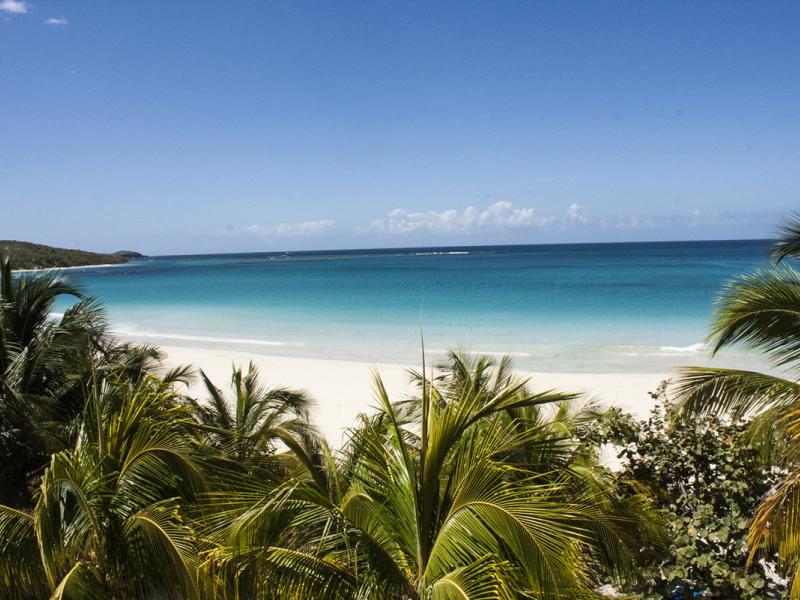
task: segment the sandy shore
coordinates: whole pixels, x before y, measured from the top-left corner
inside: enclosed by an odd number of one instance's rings
[[[71,266],[53,267],[47,267],[28,269],[12,269],[12,273],[27,273],[53,271],[62,271],[90,269],[113,267],[130,264],[129,263],[115,263]]]
[[[341,440],[343,431],[354,424],[358,413],[371,412],[376,404],[372,391],[372,371],[379,372],[390,394],[397,399],[410,392],[407,366],[387,364],[370,364],[344,361],[275,356],[220,349],[172,346],[161,346],[162,350],[168,354],[168,366],[191,364],[201,367],[219,387],[225,388],[229,383],[232,364],[246,366],[251,359],[257,364],[267,385],[295,387],[305,389],[314,397],[317,403],[313,416],[315,421],[327,438],[335,444]],[[669,377],[669,373],[597,374],[520,372],[521,375],[530,377],[532,387],[539,390],[555,388],[560,390],[584,392],[605,404],[619,406],[639,416],[646,416],[653,404],[648,392],[656,389],[660,381]]]

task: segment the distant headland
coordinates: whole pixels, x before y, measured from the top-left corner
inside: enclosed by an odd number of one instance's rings
[[[138,252],[127,250],[123,250],[109,254],[89,252],[83,250],[59,248],[35,243],[12,240],[0,240],[0,255],[7,256],[11,258],[13,268],[21,270],[43,268],[60,268],[120,264],[146,257]]]

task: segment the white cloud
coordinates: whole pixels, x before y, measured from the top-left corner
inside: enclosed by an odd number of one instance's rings
[[[473,206],[468,208],[460,212],[453,209],[440,212],[429,211],[425,212],[411,212],[398,208],[391,211],[385,219],[374,220],[367,229],[373,231],[382,231],[387,230],[392,233],[402,234],[407,233],[423,233],[462,231],[469,228],[476,218],[476,212]]]
[[[23,0],[0,0],[0,11],[2,11],[14,14],[24,14],[28,12],[29,8],[28,3]]]
[[[462,210],[452,209],[441,211],[410,212],[400,208],[394,209],[385,218],[373,220],[367,228],[358,228],[358,232],[386,232],[396,234],[435,233],[461,233],[479,230],[500,230],[535,227],[555,228],[567,225],[578,225],[588,223],[589,219],[580,212],[580,207],[576,204],[570,205],[565,217],[545,216],[537,216],[531,207],[515,208],[511,201],[498,201],[481,210],[472,205]]]
[[[275,228],[275,234],[288,236],[301,235],[310,235],[323,233],[333,227],[335,221],[331,219],[323,219],[325,220],[311,221],[292,224],[282,223]]]
[[[324,219],[322,220],[301,222],[297,223],[282,223],[276,226],[262,226],[257,224],[253,224],[238,230],[234,229],[227,232],[229,233],[240,233],[265,236],[295,237],[316,235],[324,233],[329,230],[335,225],[335,221],[331,219]]]
[[[529,208],[515,209],[510,201],[498,201],[491,205],[480,214],[479,225],[488,225],[500,227],[524,227],[529,226],[534,223],[534,208]]]
[[[63,26],[68,24],[68,20],[65,18],[49,18],[44,22],[48,25],[53,26]]]
[[[572,203],[567,209],[565,218],[564,220],[566,224],[573,225],[584,225],[590,223],[591,219],[584,214],[580,206],[576,203]]]

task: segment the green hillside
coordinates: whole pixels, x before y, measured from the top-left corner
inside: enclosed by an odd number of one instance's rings
[[[34,243],[11,240],[0,240],[0,255],[11,257],[13,269],[23,269],[61,267],[86,266],[105,264],[117,264],[126,263],[131,258],[137,258],[143,256],[136,253],[128,251],[110,254],[95,253],[81,250],[58,248]]]

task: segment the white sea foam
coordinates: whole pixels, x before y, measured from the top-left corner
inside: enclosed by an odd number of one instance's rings
[[[114,333],[118,335],[125,336],[185,341],[190,342],[200,342],[220,344],[234,344],[258,346],[283,347],[302,347],[306,344],[299,342],[289,342],[243,338],[235,338],[211,336],[203,336],[172,333],[166,333],[146,331],[119,329],[114,329]]]
[[[660,351],[669,353],[692,354],[701,353],[707,350],[706,344],[702,342],[697,343],[682,347],[678,346],[665,346],[659,347]]]
[[[87,265],[69,266],[55,267],[43,267],[27,269],[12,269],[12,273],[37,273],[55,271],[82,270],[89,269],[98,269],[125,266],[130,266],[134,261],[126,263],[116,263]]]
[[[476,351],[463,351],[467,354],[472,355],[486,355],[500,357],[506,356],[506,355],[514,357],[529,357],[532,355],[527,352],[509,352],[487,351],[474,350]],[[432,354],[449,354],[449,350],[434,349],[430,350],[425,351]]]

